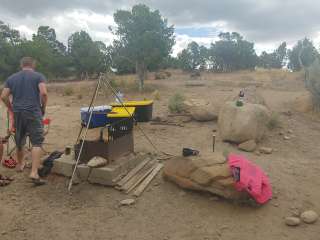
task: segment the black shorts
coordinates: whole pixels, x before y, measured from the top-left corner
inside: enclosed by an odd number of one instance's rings
[[[15,141],[18,149],[22,149],[26,143],[26,139],[28,135],[30,139],[30,141],[33,147],[41,147],[43,143],[44,139],[44,133],[41,113],[35,112],[29,112],[25,111],[23,112],[15,112],[14,114],[15,136]]]

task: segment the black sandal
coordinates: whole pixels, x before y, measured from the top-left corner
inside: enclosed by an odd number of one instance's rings
[[[30,178],[32,183],[35,185],[33,186],[41,186],[47,184],[47,181],[44,180],[39,178]]]
[[[0,187],[3,187],[9,185],[11,182],[8,180],[0,180]]]

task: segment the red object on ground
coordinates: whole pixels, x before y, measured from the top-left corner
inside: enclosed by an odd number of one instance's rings
[[[51,121],[51,119],[50,118],[47,118],[43,119],[43,124],[46,125],[50,125]]]
[[[15,168],[17,164],[17,161],[11,157],[8,159],[4,159],[2,162],[3,166],[7,167],[8,168]]]
[[[266,203],[268,201],[272,198],[272,188],[268,178],[260,167],[257,166],[248,160],[244,156],[233,154],[228,155],[228,163],[230,168],[233,173],[238,172],[239,176],[235,184],[236,189],[239,191],[246,191],[255,199],[257,203],[262,204]]]

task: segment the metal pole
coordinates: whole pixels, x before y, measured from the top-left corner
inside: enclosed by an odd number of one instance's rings
[[[83,149],[84,145],[84,141],[86,138],[88,131],[89,127],[92,117],[94,108],[94,104],[98,94],[98,90],[99,90],[102,77],[101,76],[103,75],[100,75],[97,85],[96,91],[94,95],[91,107],[91,109],[88,122],[86,128],[84,135],[82,139],[82,141],[80,149],[78,155],[73,171],[68,187],[68,191],[70,192],[73,184],[73,179],[77,169]],[[90,108],[89,109],[90,111]]]

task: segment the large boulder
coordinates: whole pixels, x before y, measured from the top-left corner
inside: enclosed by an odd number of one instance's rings
[[[223,141],[227,141],[237,143],[242,143],[250,140],[254,140],[258,142],[262,139],[264,135],[267,130],[267,124],[270,120],[270,112],[265,106],[258,104],[244,103],[244,105],[240,107],[236,106],[236,102],[227,102],[221,109],[219,115],[218,123],[219,131],[221,137]]]
[[[188,113],[191,109],[202,107],[200,108],[204,108],[210,106],[210,104],[207,100],[203,99],[198,99],[190,98],[192,99],[188,99],[183,102],[184,108]]]
[[[210,107],[194,107],[190,109],[190,114],[192,118],[193,119],[200,122],[212,121],[217,120],[218,117]]]
[[[201,122],[212,121],[217,120],[218,117],[214,107],[206,100],[202,99],[188,99],[183,102],[183,108],[186,113],[190,114],[191,118],[194,120]]]
[[[175,183],[181,187],[187,189],[212,193],[225,198],[234,200],[247,199],[248,195],[245,193],[236,191],[234,187],[234,181],[230,170],[225,158],[222,154],[214,154],[204,157],[200,156],[188,157],[176,157],[166,162],[165,164],[163,173],[165,178]]]

